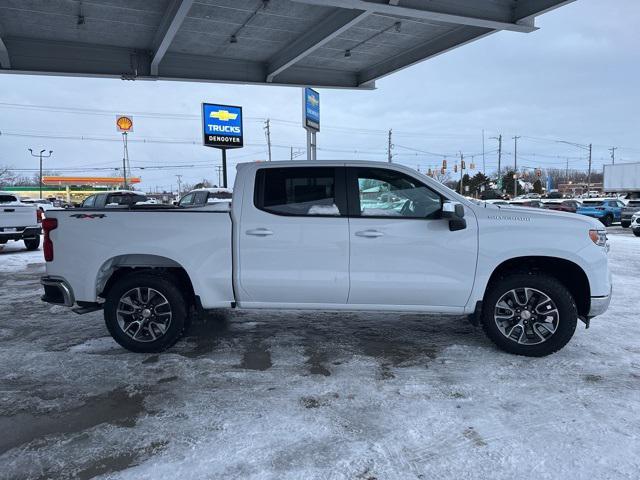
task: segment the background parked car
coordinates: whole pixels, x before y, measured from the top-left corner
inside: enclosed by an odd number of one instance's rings
[[[201,207],[207,205],[216,206],[227,209],[230,205],[232,198],[232,189],[226,188],[202,188],[200,189],[194,189],[182,197],[178,203],[178,207]]]
[[[640,199],[632,199],[634,200],[629,200],[625,207],[623,208],[621,216],[621,224],[623,228],[627,228],[631,225],[632,217],[635,213],[640,211]]]
[[[89,196],[82,202],[81,207],[84,208],[93,208],[97,209],[104,208],[124,207],[140,203],[147,203],[148,199],[145,195],[139,192],[122,190],[103,192]]]
[[[523,207],[538,208],[543,208],[543,205],[541,201],[537,199],[521,199],[519,200],[513,200],[509,202],[510,205],[515,206]]]
[[[562,211],[566,212],[575,213],[581,204],[578,200],[569,199],[567,200],[556,200],[544,202],[543,207],[546,209],[557,211]]]
[[[509,203],[507,200],[499,199],[487,199],[489,200],[484,200],[485,203],[495,205],[509,205]]]
[[[588,199],[583,201],[581,206],[577,209],[576,213],[599,219],[605,226],[609,226],[616,221],[620,221],[622,210],[624,204],[621,200],[615,199]]]
[[[640,236],[640,211],[632,216],[631,225],[632,230],[635,236]]]

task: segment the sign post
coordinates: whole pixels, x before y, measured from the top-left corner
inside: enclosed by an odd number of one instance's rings
[[[128,145],[127,138],[128,133],[133,132],[133,117],[128,115],[116,115],[116,126],[118,131],[122,133],[123,137],[123,187],[126,191],[128,187],[127,180],[127,169],[129,166]]]
[[[227,176],[227,163],[226,150],[230,148],[243,148],[243,142],[242,107],[236,106],[202,103],[202,112],[203,145],[209,147],[217,148],[222,150],[223,187],[228,187]]]
[[[318,92],[310,88],[303,88],[303,126],[307,132],[307,160],[317,160],[316,143],[316,135],[320,130],[320,96]]]

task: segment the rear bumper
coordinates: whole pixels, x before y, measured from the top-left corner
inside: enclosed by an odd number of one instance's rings
[[[590,318],[600,315],[606,312],[610,304],[611,298],[611,291],[609,295],[600,297],[591,297],[591,303],[589,313],[587,316]]]
[[[14,232],[10,232],[0,231],[0,241],[16,240],[15,241],[26,239],[34,239],[40,235],[41,235],[42,231],[41,227],[25,227],[24,229]]]
[[[41,298],[42,301],[49,303],[70,307],[74,305],[75,301],[73,291],[69,285],[64,279],[46,276],[41,278],[41,283],[44,288],[44,294]]]

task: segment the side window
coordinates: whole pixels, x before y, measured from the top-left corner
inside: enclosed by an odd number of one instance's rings
[[[195,194],[194,193],[190,193],[182,197],[182,198],[179,203],[179,206],[183,206],[185,207],[192,206],[194,202],[194,198]]]
[[[336,171],[342,170],[331,167],[290,167],[288,168],[264,168],[257,171],[254,198],[254,202],[257,208],[271,213],[282,215],[313,216],[339,216],[346,213],[345,202],[337,198],[336,185]]]
[[[441,211],[442,205],[442,197],[438,194],[417,180],[405,174],[391,170],[376,168],[353,168],[357,181],[359,208],[359,215],[364,216],[373,216],[415,218],[437,218]]]
[[[93,207],[95,203],[96,197],[97,196],[93,195],[88,197],[83,201],[82,206],[83,207]]]
[[[208,193],[207,191],[201,191],[203,192],[198,192],[195,194],[194,203],[195,204],[199,206],[205,205],[207,201]]]

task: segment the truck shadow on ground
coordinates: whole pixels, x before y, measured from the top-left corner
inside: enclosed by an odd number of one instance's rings
[[[370,357],[388,367],[399,367],[427,363],[437,357],[440,351],[449,346],[458,345],[493,348],[480,329],[469,324],[465,316],[442,316],[380,312],[368,313],[277,311],[252,312],[233,311],[212,313],[195,319],[184,340],[177,345],[180,355],[194,359],[210,356],[218,346],[232,344],[235,349],[243,352],[242,368],[262,371],[271,367],[270,349],[274,347],[303,348],[309,373],[329,376],[331,363],[339,365],[355,355]]]

